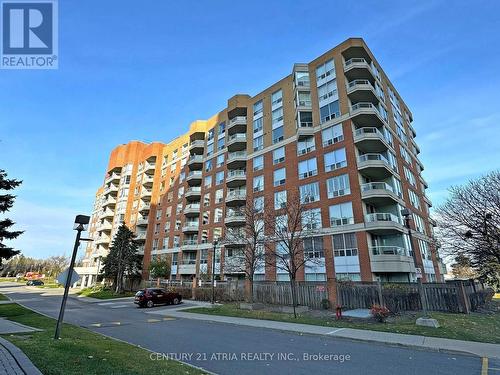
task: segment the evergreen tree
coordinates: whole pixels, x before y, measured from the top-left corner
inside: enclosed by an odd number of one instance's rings
[[[114,280],[115,292],[119,293],[123,291],[123,280],[125,277],[130,278],[136,277],[140,274],[141,264],[141,257],[138,253],[138,246],[134,239],[134,233],[123,223],[118,229],[118,231],[110,247],[108,256],[103,259],[103,274],[105,278],[112,279]]]
[[[0,220],[0,266],[2,263],[3,259],[8,259],[20,252],[19,250],[15,250],[11,247],[4,244],[4,240],[11,240],[16,238],[24,232],[22,231],[11,231],[10,228],[15,224],[12,220],[5,218]],[[7,179],[7,174],[4,170],[0,169],[0,191],[9,191],[14,189],[22,183],[22,181],[11,179]],[[8,193],[6,194],[0,194],[0,214],[7,212],[14,205],[15,196]]]

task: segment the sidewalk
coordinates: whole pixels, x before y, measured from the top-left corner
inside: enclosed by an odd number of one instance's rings
[[[29,359],[21,350],[4,338],[0,337],[0,374],[11,375],[43,375],[33,364]],[[34,331],[35,329],[3,319],[0,322],[0,329],[1,333],[12,333],[19,332],[24,333]]]
[[[472,354],[476,356],[500,359],[500,345],[495,344],[456,340],[441,338],[373,331],[347,328],[337,328],[285,322],[232,317],[203,314],[183,312],[182,310],[189,307],[181,307],[174,309],[167,309],[148,312],[150,314],[155,314],[166,315],[179,318],[200,320],[278,330],[295,332],[301,334],[309,334],[322,335],[346,339],[370,342],[378,342],[393,345],[421,348],[439,351],[459,352]]]

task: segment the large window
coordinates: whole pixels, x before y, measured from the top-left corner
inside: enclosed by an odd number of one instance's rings
[[[409,199],[411,203],[415,208],[420,209],[420,200],[418,196],[415,192],[410,189],[408,189]]]
[[[405,166],[403,167],[405,176],[409,183],[415,187],[416,187],[416,182],[415,175]]]
[[[309,177],[317,175],[317,165],[316,158],[313,158],[299,162],[298,167],[299,179],[303,179]]]
[[[260,114],[262,114],[263,110],[263,101],[261,100],[257,102],[253,105],[253,115],[254,117]]]
[[[304,254],[306,258],[324,258],[324,256],[323,237],[319,236],[319,237],[304,238]]]
[[[354,220],[352,206],[352,202],[347,202],[340,204],[334,205],[329,207],[330,219],[330,224],[333,228],[333,226],[338,226],[350,224],[354,224]]]
[[[256,171],[263,169],[263,156],[261,155],[253,158],[253,170]]]
[[[220,167],[224,165],[225,154],[221,154],[217,156],[217,167]]]
[[[263,118],[261,117],[253,121],[253,131],[254,133],[258,133],[258,132],[263,130]]]
[[[224,181],[224,171],[220,171],[216,173],[216,185],[222,184]]]
[[[320,197],[319,183],[318,182],[314,182],[309,184],[303,185],[299,187],[300,197],[301,203],[308,203],[318,201]]]
[[[336,197],[350,194],[350,189],[349,176],[346,174],[334,177],[327,180],[327,188],[328,198],[334,198]]]
[[[272,134],[273,144],[280,142],[284,139],[284,126],[280,126],[272,130]]]
[[[258,192],[263,191],[264,187],[264,177],[265,176],[261,175],[253,178],[253,190],[254,192]]]
[[[327,128],[323,130],[322,131],[322,138],[323,146],[325,147],[344,140],[342,126],[343,125],[339,124]]]
[[[210,187],[212,184],[212,176],[210,175],[206,176],[205,177],[204,182],[204,186],[206,187]]]
[[[331,120],[340,116],[339,104],[338,100],[321,107],[320,110],[320,122],[323,123]]]
[[[320,229],[322,228],[321,213],[321,209],[319,208],[315,208],[317,209],[314,209],[303,211],[301,219],[301,223],[303,228],[309,230]]]
[[[264,196],[262,196],[254,198],[254,209],[258,212],[263,212],[264,208]]]
[[[283,108],[281,107],[272,111],[272,122],[273,126],[279,124],[283,122]]]
[[[318,97],[320,102],[328,99],[335,95],[337,95],[337,89],[336,80],[332,80],[332,81],[326,83],[318,87]]]
[[[285,150],[284,146],[282,147],[280,147],[274,150],[273,151],[273,164],[277,164],[283,162],[285,159]]]
[[[272,94],[271,98],[273,107],[282,103],[282,90],[280,89]]]
[[[314,136],[309,136],[311,137],[307,137],[302,140],[298,141],[297,149],[297,153],[298,155],[302,155],[311,152],[315,150],[315,141]]]
[[[285,168],[282,168],[275,170],[273,174],[274,180],[274,187],[280,186],[285,184],[286,180],[286,173]]]
[[[254,151],[257,151],[263,149],[263,136],[258,136],[253,139],[253,147]]]
[[[328,153],[324,154],[325,169],[325,172],[329,172],[347,166],[346,155],[345,148],[341,148]]]
[[[300,111],[299,114],[298,122],[298,127],[313,127],[312,112],[304,111]]]
[[[299,91],[298,94],[298,106],[309,107],[311,106],[311,93],[307,91]]]
[[[274,193],[274,206],[276,210],[278,209],[283,208],[286,206],[287,198],[287,194],[286,190],[282,190],[284,191],[279,191]]]
[[[355,233],[346,233],[342,234],[333,235],[333,241],[334,255],[335,257],[344,256],[358,256],[358,251],[357,242]]]
[[[335,71],[334,64],[334,60],[332,59],[330,60],[329,60],[323,64],[319,65],[316,69],[316,76],[317,80],[325,79],[326,78],[330,76],[332,76]]]

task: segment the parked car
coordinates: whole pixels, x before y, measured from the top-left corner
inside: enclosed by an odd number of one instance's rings
[[[40,286],[44,285],[44,282],[40,280],[31,280],[27,281],[26,285],[31,286]]]
[[[147,288],[137,292],[135,295],[134,303],[138,305],[138,307],[147,307],[151,308],[155,305],[162,304],[171,304],[176,305],[182,302],[182,296],[178,293],[174,292],[170,292],[164,289],[156,288]]]

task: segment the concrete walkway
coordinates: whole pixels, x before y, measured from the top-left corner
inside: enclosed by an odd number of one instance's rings
[[[346,328],[338,328],[264,320],[222,316],[203,314],[184,312],[182,310],[189,307],[181,307],[172,309],[155,310],[147,313],[165,315],[179,318],[210,321],[231,324],[295,332],[301,334],[309,334],[322,335],[354,340],[385,343],[391,345],[397,345],[441,351],[458,352],[467,353],[483,357],[500,359],[500,345],[495,344],[456,340],[441,338],[420,336]]]
[[[0,374],[11,375],[42,375],[42,373],[38,370],[24,353],[18,348],[14,345],[8,341],[0,337]]]

